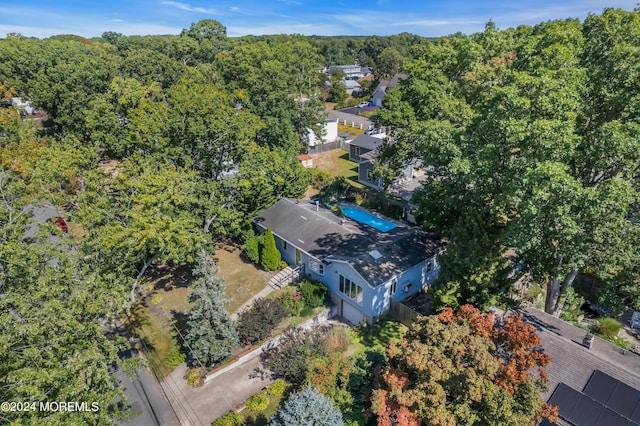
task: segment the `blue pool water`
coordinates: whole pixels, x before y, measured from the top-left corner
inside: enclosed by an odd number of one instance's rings
[[[376,229],[377,230],[382,232],[386,232],[397,227],[398,226],[386,220],[377,217],[367,212],[357,208],[347,207],[342,207],[341,209],[344,215],[354,220],[365,224]]]

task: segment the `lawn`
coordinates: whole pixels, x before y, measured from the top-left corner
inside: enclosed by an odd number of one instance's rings
[[[364,128],[362,130],[358,127],[353,127],[350,125],[346,125],[339,123],[338,126],[338,134],[341,135],[345,134],[353,136],[364,134],[365,130],[368,130]]]
[[[258,268],[252,263],[244,258],[239,247],[226,245],[217,247],[214,257],[227,286],[227,297],[230,302],[227,308],[228,312],[232,313],[236,311],[253,296],[265,288],[268,284],[268,274]]]
[[[358,182],[358,167],[357,163],[350,161],[348,152],[340,149],[338,149],[312,155],[314,164],[317,169],[325,171],[332,177],[345,177],[350,184],[361,189],[364,186]]]
[[[160,379],[167,377],[174,368],[167,364],[167,359],[172,350],[180,350],[172,333],[169,332],[169,320],[158,315],[153,315],[147,307],[141,304],[135,304],[126,320],[127,325],[132,329],[134,334],[140,339],[139,349],[142,350],[148,360],[149,366]]]

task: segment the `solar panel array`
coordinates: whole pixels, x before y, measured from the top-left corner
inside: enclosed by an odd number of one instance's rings
[[[563,383],[559,383],[549,401],[550,405],[558,405],[560,417],[576,426],[640,426],[640,391],[596,369],[581,393]]]

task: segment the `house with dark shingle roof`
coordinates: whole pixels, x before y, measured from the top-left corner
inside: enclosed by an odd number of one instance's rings
[[[380,150],[386,142],[383,138],[387,135],[383,133],[376,135],[368,135],[364,134],[357,137],[350,142],[349,159],[358,163],[358,181],[363,184],[377,190],[383,190],[383,178],[372,175],[375,161],[380,154]],[[417,163],[413,161],[405,165],[399,170],[398,179],[405,181],[414,177],[414,167]]]
[[[630,351],[624,351],[616,345],[595,337],[592,345],[585,344],[586,331],[533,307],[521,310],[524,320],[536,327],[543,351],[552,358],[551,363],[545,368],[548,376],[548,390],[541,395],[543,400],[559,407],[559,425],[624,426],[640,425],[640,356]]]
[[[379,84],[373,94],[371,101],[373,106],[382,107],[382,102],[385,95],[387,91],[392,90],[396,88],[400,81],[405,80],[409,77],[405,74],[401,73],[396,73],[391,80],[380,80]]]
[[[436,256],[445,246],[440,240],[416,227],[412,227],[358,210],[376,220],[381,220],[390,225],[390,229],[384,231],[346,217],[341,212],[326,208],[307,200],[282,199],[264,211],[253,220],[259,230],[271,229],[282,257],[288,264],[302,267],[305,275],[326,285],[337,308],[337,314],[356,325],[363,321],[372,322],[390,309],[391,298],[401,301],[427,287],[438,277],[439,267]],[[353,207],[342,206],[345,210]]]

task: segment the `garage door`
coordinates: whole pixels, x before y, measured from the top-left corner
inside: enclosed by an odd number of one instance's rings
[[[354,325],[358,325],[362,323],[364,317],[363,313],[362,313],[346,301],[342,300],[342,317]]]

